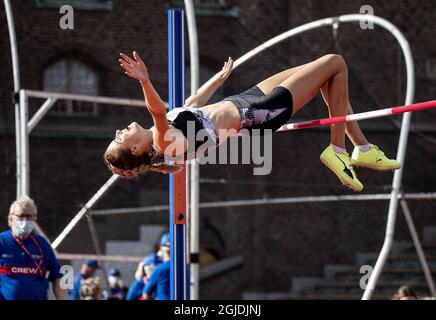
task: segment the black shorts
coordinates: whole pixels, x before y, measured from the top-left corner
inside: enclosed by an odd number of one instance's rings
[[[240,94],[231,96],[224,99],[224,101],[230,101],[236,105],[241,117],[241,129],[245,128],[249,130],[256,129],[271,129],[273,132],[277,130],[289,120],[292,114],[293,108],[293,100],[291,92],[287,88],[280,86],[275,87],[272,92],[266,95],[261,91],[259,87],[255,86]]]

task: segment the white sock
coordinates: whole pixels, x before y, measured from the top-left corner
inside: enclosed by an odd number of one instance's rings
[[[343,154],[347,153],[346,150],[347,149],[341,148],[332,144],[332,147],[335,153],[339,154]]]
[[[369,151],[371,147],[371,144],[368,144],[364,145],[359,145],[355,147],[358,147],[360,151],[364,153]]]

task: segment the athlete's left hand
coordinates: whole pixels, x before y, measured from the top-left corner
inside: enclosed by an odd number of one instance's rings
[[[230,56],[226,62],[224,62],[224,65],[221,71],[218,73],[219,75],[218,81],[222,84],[226,81],[230,74],[231,74],[233,66],[233,60]]]

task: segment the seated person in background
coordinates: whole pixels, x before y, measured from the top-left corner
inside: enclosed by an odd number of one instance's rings
[[[80,300],[101,300],[102,298],[102,290],[100,286],[100,279],[97,277],[93,277],[95,278],[90,278],[82,280],[81,281],[80,290],[79,292]]]
[[[79,300],[80,296],[79,294],[80,290],[81,282],[83,280],[85,280],[94,276],[97,269],[99,269],[99,265],[97,261],[96,260],[88,259],[82,265],[80,271],[75,278],[74,282],[73,289],[70,295],[71,300]]]
[[[160,246],[158,253],[162,261],[162,263],[155,267],[143,290],[142,296],[141,300],[152,300],[154,296],[154,300],[170,300],[170,237],[169,233],[166,233],[161,237]]]
[[[121,278],[121,272],[116,268],[110,268],[109,272],[108,273],[108,280],[110,288],[108,295],[108,299],[111,300],[124,300],[126,296],[127,292],[127,289],[124,284]]]
[[[135,274],[136,281],[135,281],[130,285],[129,290],[127,294],[126,300],[142,300],[142,293],[145,286],[148,280],[149,279],[154,268],[162,262],[159,256],[155,253],[151,253],[145,257],[144,261],[140,262],[137,270]]]
[[[407,285],[404,285],[398,289],[398,292],[393,296],[391,300],[418,300],[418,297],[416,293],[412,287]]]

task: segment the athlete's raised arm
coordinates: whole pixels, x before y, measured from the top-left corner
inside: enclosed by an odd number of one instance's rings
[[[233,65],[233,61],[230,56],[224,64],[223,68],[204,84],[199,88],[196,94],[188,98],[185,103],[184,107],[201,107],[207,104],[210,98],[215,92],[228,78],[232,71]]]

